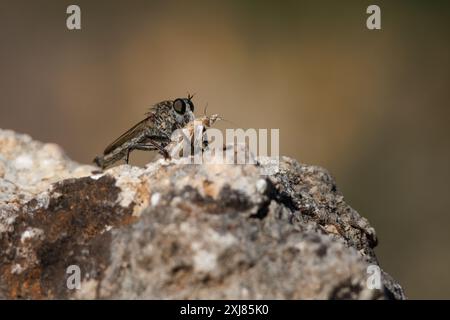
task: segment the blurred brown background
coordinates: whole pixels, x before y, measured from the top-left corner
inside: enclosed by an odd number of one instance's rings
[[[199,115],[208,102],[208,113],[219,113],[243,128],[280,128],[281,154],[292,156],[302,162],[324,166],[334,175],[348,202],[370,221],[377,231],[380,241],[377,253],[382,266],[402,284],[410,298],[450,298],[449,135],[449,93],[450,5],[436,1],[233,1],[10,1],[0,0],[0,127],[27,133],[38,140],[60,143],[74,160],[87,163],[113,139],[141,119],[148,106],[163,99],[185,96],[188,91],[197,94],[194,99]],[[366,7],[377,3],[382,9],[382,31],[369,31],[366,27]],[[82,31],[66,30],[66,9],[69,4],[79,4],[82,12]],[[130,161],[139,165],[150,159],[151,154],[133,154]],[[219,128],[230,127],[229,123],[220,123]]]

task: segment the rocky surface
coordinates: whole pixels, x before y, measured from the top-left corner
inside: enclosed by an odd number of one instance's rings
[[[258,165],[184,165],[175,160],[157,160],[142,168],[126,165],[120,165],[102,172],[94,166],[80,165],[67,158],[58,146],[34,141],[28,136],[0,129],[0,298],[67,299],[125,298],[174,299],[218,298],[229,299],[346,299],[404,299],[402,288],[386,273],[382,272],[382,286],[380,290],[367,288],[367,266],[378,264],[374,252],[377,241],[375,231],[363,217],[345,203],[329,173],[320,167],[304,165],[285,157],[281,159],[279,172],[271,176],[262,176]],[[67,287],[72,265],[79,266],[81,281],[79,288]]]

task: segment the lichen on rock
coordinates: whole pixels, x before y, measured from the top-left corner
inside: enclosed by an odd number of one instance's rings
[[[262,175],[259,165],[240,165],[214,164],[186,165],[174,160],[157,160],[142,168],[122,164],[102,172],[93,166],[79,164],[67,158],[58,146],[34,141],[28,136],[0,129],[0,298],[71,299],[134,299],[335,299],[339,298],[368,299],[405,298],[402,288],[387,273],[382,272],[382,289],[370,289],[367,285],[367,266],[378,264],[374,251],[377,241],[375,231],[370,224],[345,202],[330,174],[322,168],[303,164],[286,157],[281,157],[279,173],[269,176]],[[81,287],[75,290],[67,286],[67,267],[77,265],[81,271]]]

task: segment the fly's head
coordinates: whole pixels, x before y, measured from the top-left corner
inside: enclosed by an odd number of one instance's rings
[[[188,95],[188,98],[178,98],[174,100],[169,100],[161,102],[154,106],[149,113],[152,115],[155,127],[159,130],[170,136],[173,131],[177,129],[182,128],[195,119],[194,112],[194,105],[192,101],[192,97]]]
[[[188,124],[191,120],[192,122],[195,118],[194,111],[194,105],[192,101],[193,96],[190,95],[186,98],[178,98],[173,101],[172,105],[173,113],[177,127],[181,128]]]

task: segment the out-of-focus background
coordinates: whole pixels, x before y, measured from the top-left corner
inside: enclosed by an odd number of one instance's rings
[[[333,174],[348,203],[369,219],[377,231],[380,242],[377,252],[382,267],[402,284],[410,298],[450,298],[450,171],[450,110],[449,106],[450,90],[450,5],[437,1],[263,1],[238,0],[216,1],[12,1],[0,0],[0,127],[27,133],[36,139],[60,144],[72,159],[88,164],[113,139],[141,119],[148,107],[157,101],[196,93],[194,100],[199,115],[208,102],[208,113],[218,113],[237,124],[221,123],[218,127],[279,128],[281,154],[293,157],[302,162],[324,166]],[[66,6],[77,3],[81,8],[82,31],[69,31],[66,27]],[[382,30],[371,31],[366,28],[366,7],[374,3],[381,7]],[[153,157],[147,153],[133,153],[130,161],[141,165]]]

